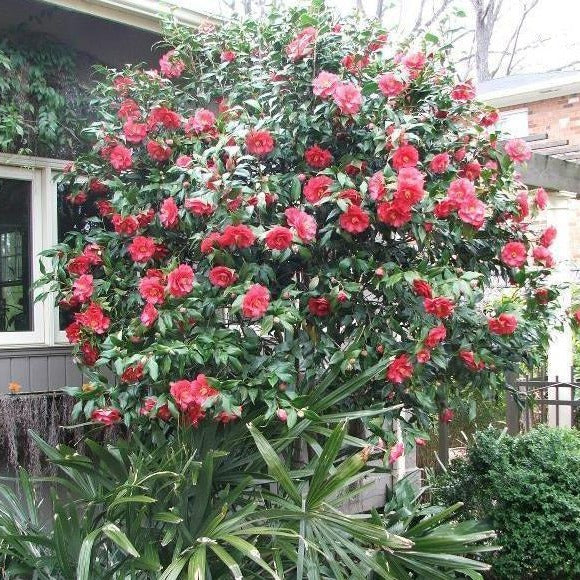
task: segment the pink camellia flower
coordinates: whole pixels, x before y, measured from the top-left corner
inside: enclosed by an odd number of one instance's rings
[[[222,247],[236,248],[241,249],[250,247],[254,243],[256,238],[251,228],[243,224],[237,225],[227,225],[219,239],[219,245]]]
[[[179,222],[179,217],[178,208],[176,203],[173,197],[168,198],[164,199],[160,206],[159,217],[161,223],[164,227],[168,229],[172,229],[176,228]]]
[[[232,62],[236,59],[236,55],[234,51],[230,50],[225,50],[221,52],[220,57],[221,62]]]
[[[275,226],[267,232],[265,236],[265,244],[269,249],[282,251],[291,246],[293,239],[293,234],[291,230],[283,226]]]
[[[114,408],[103,408],[101,409],[97,409],[92,412],[91,417],[93,421],[101,423],[107,426],[109,426],[119,422],[122,417],[121,413],[118,409]]]
[[[378,77],[377,82],[379,88],[382,93],[387,97],[395,97],[402,93],[406,89],[406,84],[398,79],[393,73],[389,72],[382,75]]]
[[[484,127],[489,127],[494,125],[498,122],[499,118],[499,114],[497,110],[493,110],[482,116],[480,120],[480,124]]]
[[[314,44],[318,35],[318,31],[313,27],[307,27],[298,33],[294,39],[287,45],[285,51],[289,59],[290,60],[295,62],[313,53],[314,49]]]
[[[132,143],[140,143],[146,137],[148,132],[148,128],[146,124],[142,123],[136,123],[133,119],[129,118],[123,126],[123,132],[125,136],[126,141]]]
[[[192,267],[186,264],[181,264],[169,273],[167,279],[167,290],[172,297],[183,297],[190,293],[193,288],[194,274]]]
[[[133,99],[126,99],[121,102],[117,114],[118,118],[125,120],[132,119],[134,120],[140,117],[141,113],[139,106]]]
[[[402,226],[410,221],[412,217],[411,212],[411,208],[406,203],[404,204],[399,201],[394,200],[380,203],[377,208],[377,216],[380,221],[392,227],[397,228]]]
[[[217,232],[211,232],[207,237],[202,240],[200,245],[200,249],[203,254],[207,254],[211,252],[215,249],[220,246],[220,242],[223,235]]]
[[[362,94],[360,88],[352,83],[343,83],[338,84],[335,88],[332,96],[335,103],[339,108],[342,114],[349,115],[354,115],[359,112],[362,104]]]
[[[447,333],[444,325],[440,325],[430,329],[424,342],[425,346],[429,348],[434,348],[440,344],[446,337]]]
[[[329,194],[328,189],[333,183],[333,179],[325,175],[320,175],[309,179],[304,185],[303,190],[304,197],[309,203],[314,204],[318,203],[321,199]]]
[[[411,145],[408,144],[402,145],[395,150],[391,161],[393,168],[398,171],[403,168],[415,167],[419,160],[419,154],[416,148]]]
[[[447,191],[447,198],[459,205],[465,201],[469,200],[475,197],[475,188],[472,182],[466,178],[459,178],[451,182]]]
[[[314,169],[322,170],[328,167],[332,164],[333,157],[331,151],[324,149],[317,145],[313,145],[305,151],[304,157],[307,164]]]
[[[193,160],[190,156],[181,154],[183,155],[179,155],[175,162],[175,166],[182,168],[187,168],[191,166]]]
[[[508,267],[518,268],[524,265],[526,261],[527,253],[525,245],[520,242],[515,241],[511,242],[508,242],[503,248],[501,252],[501,259]]]
[[[195,380],[191,381],[184,379],[170,383],[170,393],[180,409],[185,412],[193,406],[202,407],[211,403],[219,396],[220,392],[209,384],[207,377],[203,374],[199,374]]]
[[[369,214],[356,205],[351,204],[345,212],[340,215],[339,222],[340,226],[346,231],[352,234],[359,234],[365,231],[369,227],[370,221]]]
[[[144,236],[137,236],[132,241],[128,248],[128,252],[134,262],[141,263],[145,263],[154,257],[156,249],[155,239]]]
[[[505,151],[510,158],[514,163],[523,163],[529,160],[532,155],[532,151],[530,147],[526,142],[521,139],[512,139],[506,143],[504,147]]]
[[[143,403],[139,410],[139,414],[145,416],[149,416],[151,412],[155,407],[157,403],[157,398],[152,396],[144,397]]]
[[[110,318],[107,317],[102,309],[98,304],[91,302],[88,308],[83,312],[76,314],[76,319],[82,326],[91,330],[97,334],[104,334],[108,329],[110,325]]]
[[[185,62],[181,59],[176,57],[176,50],[170,50],[160,58],[159,63],[161,73],[168,78],[176,78],[180,77],[185,69]]]
[[[454,310],[454,302],[449,298],[441,296],[440,297],[430,298],[425,298],[423,304],[426,312],[435,316],[441,319],[447,318],[453,314]]]
[[[557,236],[557,230],[554,226],[550,226],[540,235],[539,242],[541,246],[547,247],[551,246]]]
[[[156,304],[162,304],[165,299],[165,288],[163,282],[159,277],[147,276],[140,280],[139,285],[139,292],[142,298],[149,304],[155,305]]]
[[[424,439],[419,437],[415,437],[414,441],[417,446],[421,446],[422,447],[426,445],[427,443],[428,442]]]
[[[111,165],[115,170],[120,171],[126,170],[132,168],[132,150],[127,148],[124,146],[119,144],[112,147],[108,154],[108,158]]]
[[[497,317],[488,319],[488,327],[490,332],[494,334],[503,335],[508,335],[513,333],[517,327],[517,318],[513,315],[506,313],[502,313]]]
[[[308,309],[310,313],[315,316],[321,317],[328,316],[331,312],[332,308],[330,303],[328,299],[322,296],[317,297],[313,297],[309,298],[308,303]]]
[[[238,277],[235,271],[225,266],[217,266],[212,268],[209,272],[208,277],[211,284],[221,288],[225,288],[230,286],[235,283]]]
[[[475,160],[468,163],[463,167],[459,173],[459,176],[465,178],[469,179],[471,181],[475,181],[480,177],[482,168],[480,163]]]
[[[288,417],[287,412],[285,409],[279,408],[276,412],[277,418],[282,422],[286,422]]]
[[[317,228],[317,224],[314,217],[296,208],[287,208],[284,212],[289,226],[295,230],[296,234],[302,242],[307,243],[311,242],[316,238]]]
[[[573,316],[576,323],[580,324],[580,310],[578,310],[574,312]]]
[[[271,134],[266,130],[252,130],[247,135],[245,141],[247,150],[251,155],[255,155],[260,157],[268,155],[274,148],[274,140]]]
[[[385,195],[386,191],[384,175],[381,171],[377,171],[377,172],[373,174],[369,180],[368,187],[369,196],[371,200],[376,201],[382,199]]]
[[[265,286],[258,284],[253,284],[244,295],[243,297],[241,309],[244,317],[254,320],[261,318],[266,312],[269,306],[270,300],[270,292]]]
[[[554,265],[554,260],[553,256],[549,250],[545,247],[540,245],[534,248],[532,254],[534,259],[536,263],[540,264],[547,268],[552,268]]]
[[[201,133],[209,131],[214,128],[216,122],[216,118],[213,112],[207,109],[199,109],[186,121],[184,129],[186,133]]]
[[[438,154],[434,156],[430,163],[429,167],[432,172],[438,174],[443,173],[447,170],[449,166],[450,160],[449,154],[445,152]]]
[[[427,349],[421,349],[418,353],[417,351],[416,358],[418,363],[423,364],[429,361],[431,357],[430,351]]]
[[[155,161],[160,162],[165,162],[171,157],[172,153],[172,149],[168,145],[154,141],[148,141],[146,146],[147,152],[150,158]]]
[[[517,222],[521,222],[528,216],[530,211],[529,208],[529,202],[528,195],[527,191],[519,191],[516,197],[516,202],[518,206],[519,210],[518,215],[514,218]]]
[[[213,214],[216,208],[210,203],[204,201],[200,199],[193,198],[189,198],[185,200],[185,206],[188,211],[195,215],[200,216],[208,216]]]
[[[479,229],[483,226],[485,219],[486,205],[480,200],[474,197],[464,201],[460,206],[458,212],[458,217],[464,222],[471,225],[477,229]]]
[[[424,184],[424,175],[414,167],[405,167],[400,169],[397,178],[397,189],[394,195],[394,201],[411,206],[419,202],[424,196],[425,192],[423,188]]]
[[[83,250],[83,254],[82,255],[89,259],[91,265],[101,265],[103,262],[101,255],[102,251],[101,247],[97,244],[91,243],[85,246]]]
[[[444,423],[449,423],[453,420],[454,416],[454,414],[453,410],[449,408],[446,408],[441,411],[440,417],[441,421],[446,422]]]
[[[73,282],[73,294],[74,298],[81,302],[85,302],[90,299],[94,291],[93,276],[89,274],[83,274]]]
[[[159,315],[158,311],[153,304],[148,302],[143,309],[140,316],[140,320],[143,325],[147,327],[151,327]]]
[[[536,206],[541,210],[546,209],[548,201],[548,195],[544,188],[538,188],[535,193],[535,197],[534,198]]]
[[[464,83],[460,83],[455,86],[451,92],[451,98],[456,101],[465,102],[471,100],[475,97],[476,92],[472,82],[470,81]]]
[[[313,81],[313,94],[325,99],[332,96],[336,87],[340,82],[340,78],[336,74],[325,71],[321,71]]]
[[[122,76],[116,76],[113,81],[113,85],[116,91],[121,95],[126,94],[130,87],[134,85],[134,81],[130,77]]]
[[[369,64],[370,60],[368,56],[369,55],[348,54],[343,57],[341,62],[346,69],[350,72],[355,75],[360,74],[362,70],[366,68]]]
[[[391,383],[399,384],[412,377],[413,373],[413,369],[410,358],[408,354],[401,354],[396,357],[389,365],[387,368],[386,377]]]
[[[412,53],[408,53],[403,56],[401,60],[402,64],[409,69],[415,71],[420,71],[425,66],[426,60],[426,56],[421,52],[416,52]]]
[[[401,442],[397,442],[390,450],[389,454],[389,458],[388,460],[390,465],[393,465],[398,459],[404,455],[404,444]]]

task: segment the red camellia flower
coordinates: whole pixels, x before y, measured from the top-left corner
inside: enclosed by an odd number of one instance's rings
[[[394,195],[395,202],[399,202],[410,206],[416,204],[423,198],[425,193],[423,188],[424,182],[424,177],[418,170],[413,167],[404,167],[399,170],[397,181],[397,189]]]
[[[295,230],[296,234],[302,242],[307,243],[311,242],[315,239],[317,231],[317,224],[314,217],[296,208],[287,208],[284,212],[289,226]]]
[[[399,384],[412,377],[413,373],[413,369],[410,358],[408,354],[401,354],[396,357],[389,365],[387,368],[386,377],[391,383]]]
[[[133,119],[129,118],[125,123],[123,127],[123,132],[125,136],[126,141],[132,143],[140,143],[147,136],[148,128],[146,124],[142,123],[136,123]]]
[[[133,236],[136,232],[139,227],[139,223],[136,217],[131,215],[124,217],[119,214],[112,215],[112,223],[114,227],[116,233],[127,236]]]
[[[359,87],[351,83],[340,82],[342,83],[337,84],[332,95],[335,103],[339,108],[342,114],[349,115],[355,115],[360,110],[362,103],[362,93]]]
[[[444,297],[437,297],[435,298],[425,298],[423,303],[425,308],[426,312],[435,316],[442,319],[448,317],[452,315],[454,310],[454,302],[450,298]]]
[[[406,66],[409,70],[419,71],[425,66],[426,60],[425,54],[418,52],[408,53],[403,56],[401,60],[402,64]]]
[[[296,36],[287,46],[285,50],[290,61],[297,61],[313,53],[314,46],[318,33],[315,27],[307,27],[300,32]]]
[[[250,227],[243,224],[238,225],[227,225],[219,239],[219,246],[224,247],[237,248],[241,249],[250,247],[255,242],[255,235]]]
[[[548,195],[544,189],[545,188],[538,188],[535,193],[535,202],[537,206],[540,210],[542,210],[546,209],[548,201]]]
[[[147,396],[143,401],[143,403],[139,410],[140,415],[148,416],[155,407],[157,402],[157,398],[152,396]]]
[[[185,424],[189,425],[195,428],[197,428],[199,424],[205,417],[205,413],[201,406],[197,405],[192,405],[186,410],[184,414]]]
[[[81,347],[81,351],[84,364],[90,366],[94,366],[98,359],[99,359],[100,353],[99,349],[95,346],[94,346],[87,342],[85,342]]]
[[[132,119],[137,119],[141,116],[141,112],[138,104],[132,99],[126,99],[121,102],[117,114],[119,118],[123,120]]]
[[[515,330],[517,326],[517,320],[515,316],[507,313],[502,313],[497,317],[488,319],[488,327],[490,332],[495,334],[502,335],[507,335],[512,334]]]
[[[411,145],[407,144],[399,147],[394,151],[391,161],[393,168],[398,171],[403,168],[415,167],[419,160],[419,154],[417,149]]]
[[[94,291],[93,276],[89,274],[83,274],[73,282],[73,297],[80,302],[85,302],[90,299]]]
[[[454,201],[447,198],[445,198],[437,203],[434,209],[434,215],[439,219],[443,219],[448,217],[453,211],[457,210],[458,206],[457,202]]]
[[[580,324],[580,310],[578,310],[574,312],[573,316],[576,323]]]
[[[168,78],[176,78],[180,77],[185,69],[185,65],[184,61],[176,56],[176,50],[170,50],[160,58],[159,65],[161,73]]]
[[[330,151],[326,149],[324,149],[317,145],[313,145],[306,150],[304,155],[306,163],[311,167],[315,169],[321,170],[329,167],[332,163],[333,157]]]
[[[546,247],[542,246],[538,246],[533,249],[532,255],[536,263],[540,264],[547,268],[550,268],[554,266],[554,259],[550,251]]]
[[[207,109],[198,109],[193,116],[188,119],[185,124],[184,129],[187,134],[192,133],[198,133],[196,134],[207,132],[211,130],[215,127],[216,119],[215,114],[211,111]]]
[[[100,265],[103,263],[101,255],[102,251],[101,247],[97,244],[93,243],[88,243],[83,250],[83,256],[87,257],[92,265]]]
[[[212,387],[207,380],[207,377],[203,374],[199,374],[195,380],[191,381],[184,379],[170,383],[170,393],[180,409],[186,411],[192,407],[201,407],[210,403],[220,394],[219,390]]]
[[[199,216],[209,216],[213,214],[216,208],[212,204],[196,198],[189,198],[185,200],[185,208],[193,214]]]
[[[169,273],[167,279],[167,290],[172,297],[183,297],[190,293],[193,287],[194,277],[194,272],[190,265],[182,264]]]
[[[430,351],[427,349],[421,349],[416,355],[417,362],[423,364],[429,361],[431,357]]]
[[[148,141],[146,148],[149,156],[152,160],[159,162],[165,162],[171,157],[172,153],[172,149],[168,145],[154,141]]]
[[[413,289],[415,293],[419,296],[426,298],[432,298],[432,288],[430,284],[424,280],[420,279],[415,279],[413,282]]]
[[[121,381],[128,383],[133,383],[138,381],[143,378],[143,365],[140,363],[132,366],[127,367],[124,371],[121,376]]]
[[[157,310],[151,302],[147,302],[141,313],[140,318],[141,323],[145,326],[148,327],[152,326],[156,319],[158,318],[159,314]]]
[[[429,165],[430,170],[434,173],[438,174],[443,173],[447,170],[449,166],[450,160],[449,154],[445,152],[438,154],[434,156]]]
[[[155,240],[149,237],[141,236],[137,236],[132,241],[128,248],[128,252],[134,262],[141,263],[146,263],[154,256],[156,249]]]
[[[65,328],[65,332],[67,339],[71,344],[75,344],[80,342],[81,332],[82,327],[79,321],[76,320],[70,324]]]
[[[91,259],[84,255],[80,255],[70,260],[67,265],[66,268],[69,273],[73,275],[80,275],[88,273],[90,269],[91,265]]]
[[[516,202],[518,206],[519,210],[518,215],[514,219],[518,222],[520,222],[526,218],[529,214],[529,203],[527,191],[520,191],[516,197]]]
[[[265,234],[265,243],[268,248],[274,250],[284,250],[291,246],[293,238],[292,231],[288,228],[281,226],[275,226]]]
[[[404,445],[402,442],[398,442],[389,450],[389,457],[388,461],[392,466],[398,459],[404,455]]]
[[[310,313],[315,316],[321,317],[329,315],[331,312],[331,305],[328,299],[324,297],[311,297],[308,301],[308,309]]]
[[[455,86],[451,92],[452,99],[461,102],[465,102],[471,100],[475,97],[476,92],[472,82],[470,81],[464,83],[460,83]]]
[[[259,284],[255,284],[250,287],[248,291],[244,294],[241,307],[244,317],[254,320],[261,318],[266,312],[269,306],[270,300],[270,291],[264,286]]]
[[[304,184],[303,193],[305,198],[309,203],[314,204],[318,202],[324,197],[328,195],[328,190],[334,181],[331,178],[325,175],[320,176],[312,177]]]
[[[255,155],[260,157],[268,155],[274,148],[274,140],[271,134],[266,130],[251,130],[247,135],[245,141],[247,151],[252,155]]]
[[[92,412],[91,417],[92,420],[103,424],[109,426],[119,422],[122,417],[121,413],[118,409],[114,408],[104,408],[100,409],[97,409]]]
[[[485,368],[483,361],[477,362],[475,360],[475,355],[472,351],[468,350],[462,350],[459,352],[459,356],[464,363],[470,370],[475,371],[479,371]]]
[[[520,242],[515,241],[511,242],[508,242],[503,248],[501,252],[501,259],[508,267],[518,268],[522,266],[526,261],[527,252],[524,244]]]
[[[235,52],[234,52],[230,50],[225,50],[221,52],[220,57],[221,62],[232,62],[235,60],[236,56]]]
[[[381,171],[377,171],[369,180],[368,189],[370,199],[374,201],[381,200],[385,195],[386,191],[384,175]]]
[[[549,226],[541,235],[539,239],[540,244],[545,247],[551,246],[555,239],[557,235],[557,229],[553,226]]]
[[[521,139],[513,139],[509,141],[504,145],[505,151],[512,161],[516,163],[523,163],[529,160],[532,155],[532,151],[530,147],[526,142]]]
[[[379,204],[377,208],[377,214],[379,221],[387,224],[392,227],[398,228],[407,223],[412,219],[411,210],[408,205],[399,203],[395,201],[390,202],[384,202]]]
[[[393,73],[386,73],[378,77],[377,82],[379,88],[382,93],[387,97],[395,97],[402,93],[406,89],[406,84],[398,79]]]
[[[212,232],[205,238],[201,241],[200,248],[202,253],[207,254],[213,251],[213,250],[221,245],[220,243],[223,235],[217,232]]]
[[[444,325],[440,325],[431,329],[430,329],[424,342],[425,346],[429,348],[434,348],[440,344],[446,337],[447,333]]]
[[[364,232],[369,227],[370,221],[369,214],[356,205],[351,204],[346,211],[342,213],[339,219],[339,224],[343,229],[352,234],[358,234]]]
[[[225,288],[230,286],[235,283],[237,279],[237,275],[234,270],[224,266],[217,266],[212,268],[209,272],[208,277],[211,284],[221,288]]]
[[[177,129],[181,127],[182,120],[179,114],[163,106],[159,106],[151,109],[147,121],[149,128],[152,129],[160,125],[167,129]]]
[[[119,144],[114,146],[108,153],[108,158],[111,165],[115,170],[120,171],[126,170],[132,168],[132,150],[127,148],[124,146]]]
[[[369,57],[366,55],[348,54],[343,57],[341,62],[346,69],[353,74],[359,74],[363,69],[367,67],[370,61]]]
[[[149,304],[162,304],[165,299],[165,288],[163,282],[160,278],[151,276],[145,276],[139,283],[139,292],[142,298]]]
[[[336,87],[340,82],[340,78],[336,74],[325,71],[321,71],[313,81],[313,91],[314,95],[324,98],[328,98],[332,96]]]
[[[170,197],[163,200],[160,207],[159,216],[160,221],[162,225],[166,228],[170,229],[174,229],[178,225],[179,221],[179,217],[177,204],[175,202],[174,198]]]
[[[76,318],[81,324],[82,326],[91,330],[97,334],[104,334],[110,325],[110,320],[104,313],[102,309],[98,304],[91,302],[88,308],[83,313],[77,313]]]
[[[474,160],[468,163],[463,167],[459,173],[459,176],[465,178],[469,179],[471,181],[475,181],[480,177],[482,168],[479,162]]]
[[[497,110],[494,110],[482,116],[480,120],[480,124],[485,127],[489,127],[495,125],[499,119],[499,114]]]
[[[454,416],[454,414],[453,410],[449,408],[444,408],[446,409],[443,409],[440,415],[441,420],[445,423],[449,423],[453,420]]]

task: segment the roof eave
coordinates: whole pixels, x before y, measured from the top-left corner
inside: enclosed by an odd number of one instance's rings
[[[479,99],[487,104],[500,108],[504,107],[524,104],[573,94],[580,93],[580,74],[578,79],[561,84],[546,84],[519,89],[518,88],[507,90],[485,92],[478,95]]]

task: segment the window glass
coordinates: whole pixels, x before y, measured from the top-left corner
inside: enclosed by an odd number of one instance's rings
[[[515,110],[503,112],[500,115],[500,119],[498,123],[498,128],[505,133],[508,137],[515,138],[527,137],[529,135],[528,118],[528,109],[521,109],[519,110]]]
[[[31,182],[23,180],[0,178],[0,332],[17,332],[33,330],[32,313],[31,270]]]

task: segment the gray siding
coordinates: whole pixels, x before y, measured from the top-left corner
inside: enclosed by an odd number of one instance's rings
[[[58,390],[64,386],[79,386],[83,383],[82,374],[73,361],[70,347],[36,347],[30,348],[0,349],[0,394],[9,393],[8,386],[10,382],[17,382],[22,386],[22,393],[44,392]]]

